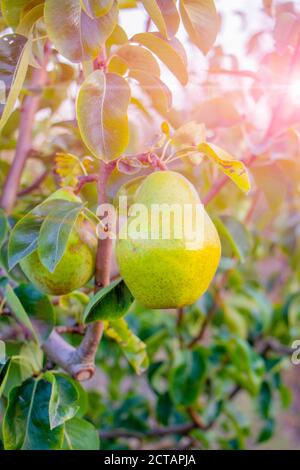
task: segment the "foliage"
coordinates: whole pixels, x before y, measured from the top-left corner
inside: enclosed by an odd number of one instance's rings
[[[6,192],[13,181],[17,193],[11,211],[1,198],[0,221],[0,448],[37,450],[122,449],[155,442],[164,449],[171,443],[174,448],[219,449],[244,449],[268,441],[276,431],[279,401],[285,409],[291,405],[291,392],[285,383],[284,369],[291,367],[292,342],[300,337],[299,150],[300,113],[292,98],[299,75],[299,15],[295,2],[262,2],[263,27],[248,38],[245,53],[256,65],[254,70],[241,70],[240,58],[229,54],[217,38],[224,12],[217,10],[214,0],[146,0],[125,2],[118,0],[39,0],[32,2],[0,0],[0,84],[5,83],[4,100],[0,94],[0,185]],[[48,296],[29,283],[19,266],[20,261],[37,249],[43,266],[52,274],[63,256],[71,232],[78,220],[99,222],[96,212],[104,172],[109,170],[105,189],[109,202],[114,203],[118,194],[127,194],[130,198],[148,172],[169,168],[182,173],[194,184],[217,228],[222,242],[222,259],[211,287],[195,304],[179,310],[148,310],[137,303],[119,274],[101,290],[90,282],[81,289],[62,296]],[[93,389],[76,382],[77,374],[47,359],[47,343],[59,332],[68,343],[68,351],[82,351],[79,337],[100,321],[104,332],[99,348],[95,350],[96,381]],[[129,38],[120,18],[126,8],[133,19],[143,9],[147,23]],[[248,397],[252,408],[243,409],[238,396]],[[183,99],[176,100],[172,79]],[[18,165],[24,173],[15,174]]]

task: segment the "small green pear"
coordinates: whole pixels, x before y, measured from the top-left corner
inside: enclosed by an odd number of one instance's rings
[[[171,171],[152,172],[142,183],[135,195],[135,203],[144,205],[148,210],[147,219],[141,224],[140,238],[131,235],[130,226],[134,222],[135,216],[130,214],[126,225],[121,228],[116,247],[116,254],[121,274],[135,298],[145,307],[156,309],[177,308],[192,304],[206,291],[214,276],[221,256],[221,247],[219,238],[216,228],[201,204],[200,198],[193,185],[181,174]],[[170,205],[182,208],[182,214],[186,205],[190,206],[193,210],[189,213],[190,221],[185,217],[181,219],[178,227],[178,220],[171,218],[169,239],[163,237],[162,227],[166,217],[164,211],[160,214],[159,238],[152,238],[153,221],[149,213],[154,206],[152,205]],[[200,232],[195,234],[194,240],[188,239],[185,229],[186,222],[196,228]],[[202,212],[201,226],[195,224],[196,213],[200,204]],[[143,215],[139,220],[143,222]]]
[[[97,240],[95,228],[89,221],[80,214],[72,230],[67,243],[66,249],[63,256],[53,272],[49,272],[40,260],[37,249],[19,262],[22,269],[30,281],[42,292],[52,295],[61,295],[69,293],[85,285],[94,275],[97,244]],[[72,201],[81,201],[72,192],[66,189],[60,189],[47,199],[62,199]]]

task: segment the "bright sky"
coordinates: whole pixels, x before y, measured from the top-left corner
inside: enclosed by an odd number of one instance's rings
[[[223,21],[221,30],[216,43],[222,45],[226,52],[234,54],[238,56],[243,60],[243,47],[250,34],[259,30],[262,22],[266,20],[266,16],[261,11],[262,0],[215,0],[218,11],[222,12]],[[122,24],[130,37],[144,29],[147,17],[147,15],[141,5],[138,11],[124,10],[121,13],[121,18]],[[182,27],[177,35],[185,44],[186,34]],[[238,13],[239,11],[245,14],[246,24]]]
[[[262,0],[215,0],[218,11],[222,12],[222,23],[221,30],[218,36],[216,44],[222,46],[225,52],[229,54],[233,54],[238,57],[241,68],[250,69],[255,69],[255,63],[244,54],[244,47],[251,34],[260,30],[263,24],[266,20],[266,16],[262,11]],[[123,10],[120,15],[121,23],[129,37],[144,30],[147,19],[147,15],[140,4],[139,10]],[[205,56],[194,46],[187,42],[187,35],[182,25],[176,36],[184,43],[187,52],[190,71],[194,71],[194,76],[197,78],[201,76],[201,72],[207,69]],[[175,106],[181,102],[183,95],[180,91],[180,86],[175,78],[168,71],[164,70],[162,77],[173,93],[173,102]],[[197,86],[192,75],[188,87],[192,97],[194,92],[193,85]],[[268,20],[272,27],[272,19]],[[154,31],[156,27],[152,25]]]

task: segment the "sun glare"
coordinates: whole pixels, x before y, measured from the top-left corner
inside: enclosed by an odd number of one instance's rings
[[[300,105],[300,80],[296,80],[298,81],[293,81],[289,86],[288,93],[289,97],[293,104],[297,105],[299,103]]]

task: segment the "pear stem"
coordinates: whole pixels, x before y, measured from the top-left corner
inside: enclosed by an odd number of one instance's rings
[[[112,239],[108,237],[105,239],[98,239],[98,244],[96,258],[95,283],[94,293],[97,293],[102,288],[107,286],[110,282],[110,278],[112,254],[113,247],[112,243]],[[88,326],[84,337],[76,352],[77,358],[83,362],[89,364],[94,374],[94,362],[96,353],[103,334],[104,324],[102,321],[97,321]],[[98,205],[107,203],[107,199],[106,188],[108,179],[114,167],[113,165],[102,162],[100,164],[100,172],[97,180],[98,198]],[[77,374],[77,379],[80,380],[80,375]]]

